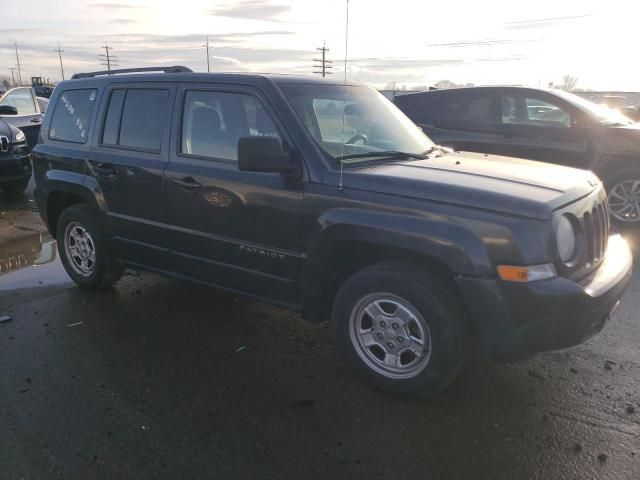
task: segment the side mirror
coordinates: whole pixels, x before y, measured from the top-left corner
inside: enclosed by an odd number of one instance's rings
[[[238,147],[238,168],[242,171],[291,173],[296,170],[296,166],[292,160],[291,155],[284,151],[280,139],[276,137],[266,136],[250,136],[239,138]]]
[[[0,115],[18,115],[18,111],[15,106],[5,105],[0,105]]]

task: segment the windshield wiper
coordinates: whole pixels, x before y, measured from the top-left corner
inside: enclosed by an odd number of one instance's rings
[[[344,155],[345,156],[336,157],[336,160],[341,161],[354,159],[381,158],[404,160],[413,158],[418,159],[426,159],[428,154],[430,151],[424,154],[417,154],[408,152],[396,151],[373,151],[371,152],[367,152]]]

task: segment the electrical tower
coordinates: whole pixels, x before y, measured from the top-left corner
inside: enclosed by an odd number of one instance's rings
[[[64,71],[61,53],[65,52],[63,51],[65,50],[61,50],[59,42],[58,43],[58,48],[53,50],[53,52],[57,52],[59,56],[60,65],[62,78],[63,82],[65,80]]]
[[[206,39],[206,44],[201,45],[201,47],[205,47],[206,49],[207,71],[208,72],[210,72],[210,58],[209,51],[210,45],[209,40],[209,36],[207,36]]]
[[[320,59],[314,59],[314,69],[313,73],[321,74],[323,78],[327,75],[333,74],[332,69],[333,68],[331,60],[327,60],[326,53],[330,51],[326,46],[326,42],[323,42],[323,47],[316,48],[316,50],[321,52],[322,58]]]
[[[13,73],[17,70],[16,69],[15,67],[9,67],[10,71],[11,69],[12,79],[12,86],[15,87],[16,85],[15,74]]]
[[[14,42],[15,48],[17,65],[18,79],[20,85],[22,85],[21,69],[19,55],[18,51],[17,42]]]
[[[110,71],[112,66],[118,66],[118,61],[117,56],[110,54],[110,50],[113,50],[113,47],[109,47],[105,41],[105,45],[101,47],[105,50],[105,54],[100,54],[99,57],[100,65],[107,66],[107,70]]]

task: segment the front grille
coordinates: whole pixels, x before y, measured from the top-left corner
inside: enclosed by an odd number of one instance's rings
[[[586,263],[591,266],[598,264],[602,259],[606,251],[609,234],[610,225],[609,210],[607,201],[605,196],[602,202],[598,203],[589,211],[585,211],[582,218],[583,231],[585,236],[586,248]]]

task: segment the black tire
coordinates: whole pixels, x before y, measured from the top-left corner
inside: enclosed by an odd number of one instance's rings
[[[109,249],[107,241],[95,222],[95,209],[86,204],[70,206],[61,213],[56,226],[56,236],[59,254],[64,267],[68,274],[78,286],[88,289],[100,289],[109,287],[120,279],[124,271],[123,267],[113,256]],[[93,267],[89,273],[82,274],[78,270],[77,263],[68,253],[67,243],[68,245],[67,228],[73,226],[79,226],[88,233],[88,237],[95,253],[95,261],[90,263]]]
[[[609,174],[605,174],[603,180],[609,199],[610,213],[611,222],[619,231],[640,230],[640,214],[635,221],[626,221],[619,218],[614,214],[616,207],[616,202],[621,201],[615,195],[614,188],[623,182],[634,180],[640,181],[640,168],[635,168],[631,167],[613,171]]]
[[[8,184],[1,187],[0,188],[7,193],[12,194],[20,194],[24,192],[28,186],[29,180],[25,180],[27,181],[22,181],[11,184]]]
[[[463,364],[465,355],[465,315],[458,297],[449,285],[438,276],[400,263],[382,263],[359,270],[342,284],[335,298],[332,311],[332,320],[334,324],[337,349],[347,364],[363,376],[366,381],[376,387],[396,394],[430,396],[440,393],[451,383]],[[403,300],[417,312],[426,325],[431,345],[426,365],[409,377],[399,378],[375,370],[375,361],[362,359],[368,355],[354,338],[358,335],[352,333],[360,320],[351,320],[352,313],[356,318],[359,307],[381,292],[391,294],[389,298]],[[426,352],[415,360],[427,357]]]

